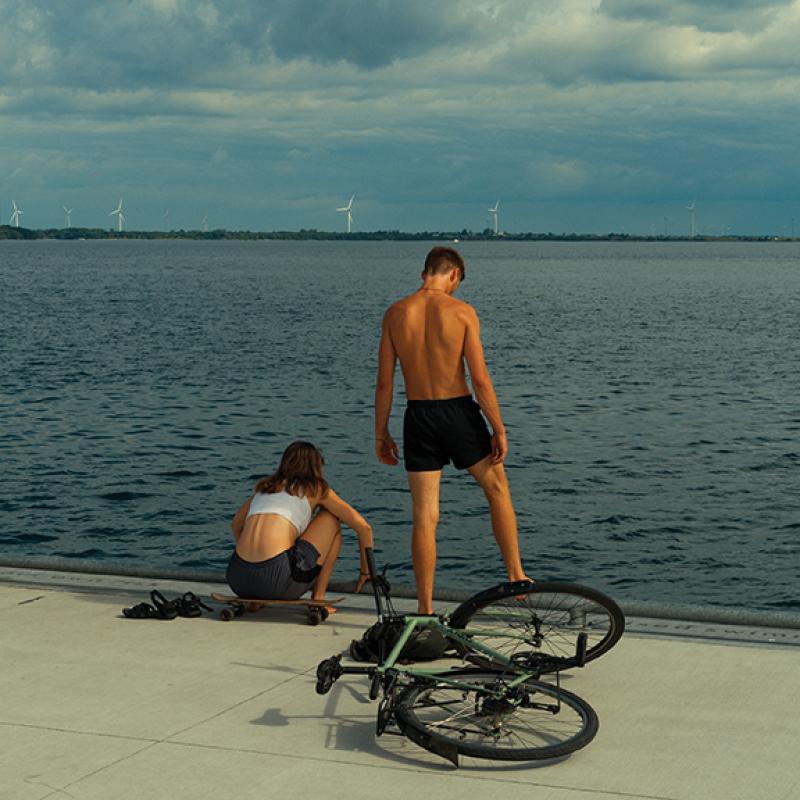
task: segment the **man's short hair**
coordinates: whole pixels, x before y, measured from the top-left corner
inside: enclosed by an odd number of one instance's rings
[[[432,275],[443,274],[453,269],[460,269],[462,281],[465,276],[465,268],[463,259],[455,249],[447,247],[438,246],[431,249],[426,258],[423,273],[427,275]]]

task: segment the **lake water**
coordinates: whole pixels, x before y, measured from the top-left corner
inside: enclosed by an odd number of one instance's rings
[[[322,446],[332,486],[374,524],[379,561],[392,563],[395,580],[411,584],[409,504],[404,471],[379,465],[372,454],[372,392],[381,314],[388,302],[415,289],[428,242],[0,242],[0,555],[165,568],[223,568],[231,548],[229,520],[258,477],[272,470],[285,444],[302,437]],[[468,266],[460,297],[475,305],[511,444],[507,465],[518,515],[525,566],[533,577],[582,581],[622,598],[674,601],[799,611],[800,527],[800,376],[797,341],[800,292],[800,245],[780,243],[473,243],[459,244]],[[467,476],[447,469],[443,480],[437,586],[480,589],[503,578],[482,495]],[[358,567],[353,536],[344,549],[338,579],[351,579]],[[392,426],[399,440],[404,399],[398,386]]]

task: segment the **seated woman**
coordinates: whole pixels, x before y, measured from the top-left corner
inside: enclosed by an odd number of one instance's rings
[[[258,482],[254,494],[242,504],[231,523],[236,546],[229,563],[226,578],[231,588],[238,597],[261,599],[299,599],[308,589],[312,589],[312,599],[323,600],[341,545],[341,522],[358,534],[361,556],[361,570],[356,587],[357,593],[368,578],[364,548],[373,546],[372,529],[363,517],[332,490],[323,476],[323,457],[318,448],[307,442],[297,441],[286,447],[276,472]]]

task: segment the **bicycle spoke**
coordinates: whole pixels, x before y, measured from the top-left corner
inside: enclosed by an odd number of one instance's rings
[[[398,708],[399,713],[414,725],[455,743],[460,750],[468,754],[475,752],[486,757],[515,758],[515,753],[529,753],[567,752],[586,743],[594,733],[586,734],[589,716],[593,716],[593,711],[584,713],[582,701],[555,687],[532,681],[514,689],[497,673],[464,672],[464,679],[475,683],[471,689],[464,690],[445,685],[429,687],[422,691],[411,690]],[[551,707],[559,707],[555,714]]]
[[[494,635],[481,633],[477,634],[488,645],[509,657],[524,651],[531,651],[566,659],[575,657],[579,633],[586,635],[587,652],[602,643],[609,633],[610,622],[607,610],[590,599],[571,592],[545,591],[531,591],[521,601],[511,597],[499,598],[474,613],[470,621],[477,629],[494,627]]]

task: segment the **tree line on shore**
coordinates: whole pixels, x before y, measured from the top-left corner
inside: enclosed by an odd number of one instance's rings
[[[271,240],[366,241],[445,241],[449,242],[472,241],[797,241],[797,238],[762,235],[756,236],[727,235],[723,236],[683,236],[641,235],[611,232],[606,234],[572,233],[510,233],[496,234],[488,228],[478,232],[467,230],[445,232],[441,231],[405,232],[396,230],[346,233],[311,229],[302,229],[298,231],[236,231],[221,229],[207,231],[191,230],[153,231],[120,231],[98,228],[68,228],[32,229],[2,225],[0,229],[0,240],[33,240],[48,239],[71,240],[126,239],[167,240],[173,239],[188,240]]]

